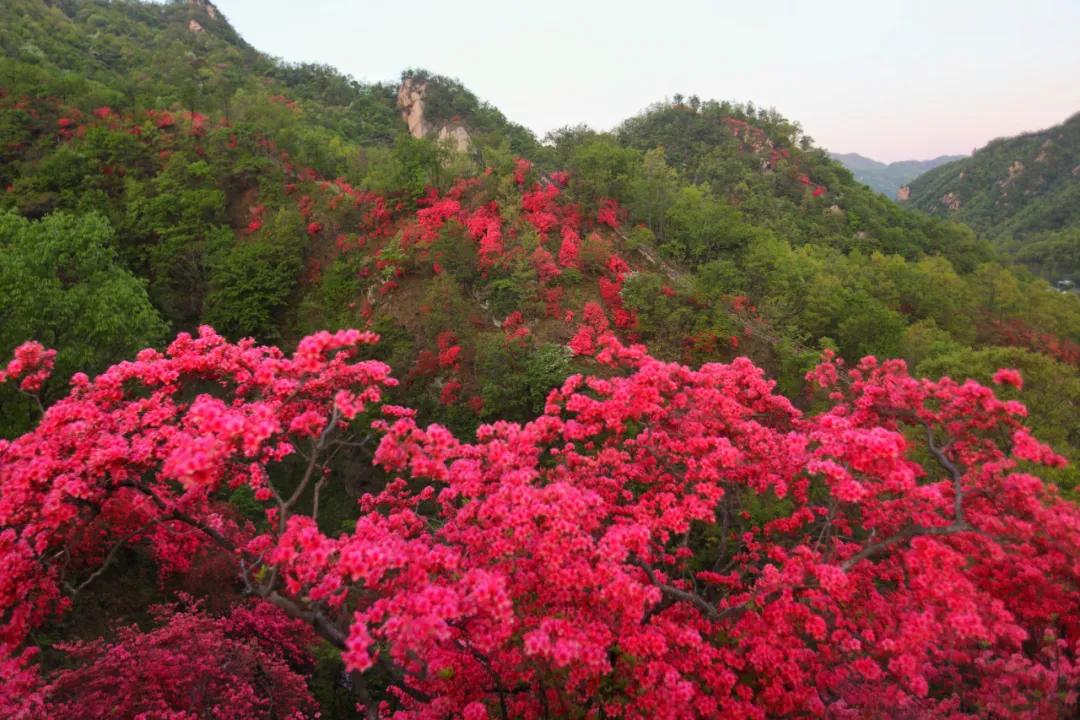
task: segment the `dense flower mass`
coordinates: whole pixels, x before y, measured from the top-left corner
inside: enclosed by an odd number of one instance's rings
[[[206,327],[196,338],[182,333],[164,353],[146,349],[133,361],[118,364],[91,381],[83,374],[72,377],[70,395],[49,408],[35,431],[12,441],[0,440],[0,580],[0,647],[10,673],[23,672],[31,657],[20,650],[29,633],[53,612],[65,610],[83,585],[94,578],[93,567],[111,558],[109,549],[125,542],[144,541],[165,571],[188,571],[196,551],[208,544],[235,558],[239,543],[259,540],[249,527],[236,521],[219,495],[246,483],[262,500],[276,496],[265,468],[296,453],[298,445],[354,417],[380,399],[380,389],[395,384],[384,363],[354,359],[357,346],[375,341],[374,335],[353,330],[317,334],[304,339],[291,357],[248,340],[232,345]],[[277,512],[286,513],[299,498],[277,498]],[[9,705],[0,704],[0,716],[17,715]]]
[[[313,666],[308,650],[313,640],[309,629],[266,602],[251,607],[237,606],[226,617],[214,617],[196,608],[167,606],[152,609],[162,625],[146,633],[134,626],[118,629],[116,640],[73,643],[62,647],[69,660],[79,664],[58,674],[47,687],[43,717],[157,717],[180,718],[211,717],[232,720],[311,717],[314,706],[304,675]]]
[[[902,362],[865,359],[854,369],[828,357],[808,378],[830,401],[822,412],[803,414],[746,358],[694,368],[658,360],[613,338],[601,307],[587,306],[575,350],[610,364],[603,376],[573,375],[549,395],[542,415],[525,424],[496,421],[465,442],[438,425],[419,425],[414,409],[378,403],[394,382],[384,364],[357,358],[357,348],[376,339],[354,330],[305,337],[291,357],[249,341],[230,344],[205,327],[197,338],[182,334],[164,354],[149,350],[93,379],[74,377],[70,395],[48,409],[37,430],[0,446],[0,664],[10,681],[0,693],[0,715],[31,718],[48,708],[94,707],[101,678],[140,664],[155,667],[157,692],[126,701],[169,717],[188,717],[193,688],[253,716],[307,712],[300,635],[277,610],[303,620],[341,652],[357,701],[370,718],[553,717],[691,718],[829,715],[840,717],[1049,717],[1074,711],[1080,682],[1080,512],[1030,472],[1063,461],[1024,428],[1025,407],[977,383],[911,378]],[[120,543],[145,543],[167,572],[191,572],[194,552],[223,556],[255,604],[223,619],[176,607],[147,633],[127,628],[113,642],[72,646],[75,668],[38,681],[29,633],[73,602]],[[388,474],[385,486],[360,498],[357,520],[343,533],[320,525],[320,490],[338,477],[330,460],[358,429],[375,433],[374,463]],[[245,485],[266,513],[257,527],[229,512],[220,498]],[[226,669],[194,659],[176,674],[160,654],[175,641],[181,649],[237,659]],[[460,349],[450,334],[440,338],[436,367],[455,368]],[[237,647],[237,613],[256,641]],[[995,380],[1018,385],[1019,377],[1006,369]],[[521,316],[510,316],[507,335],[521,328]]]

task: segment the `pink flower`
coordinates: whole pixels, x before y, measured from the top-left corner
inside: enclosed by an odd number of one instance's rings
[[[1022,390],[1023,384],[1023,380],[1019,371],[1011,368],[1002,368],[995,372],[992,379],[994,383],[1000,385],[1007,384]]]

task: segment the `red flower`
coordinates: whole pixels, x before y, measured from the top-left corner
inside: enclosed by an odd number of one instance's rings
[[[598,223],[605,224],[614,229],[618,229],[619,225],[618,215],[620,210],[619,205],[614,199],[604,199],[602,203],[597,217]]]
[[[522,187],[525,183],[527,174],[530,172],[532,165],[530,161],[524,158],[516,158],[513,175],[515,183]]]
[[[996,384],[1007,384],[1015,387],[1019,389],[1023,388],[1023,380],[1019,371],[1011,368],[1003,368],[994,373],[992,380]]]

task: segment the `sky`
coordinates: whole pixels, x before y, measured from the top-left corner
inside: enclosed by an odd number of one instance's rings
[[[1080,0],[858,0],[708,2],[704,0],[550,0],[529,3],[507,0],[216,0],[217,6],[251,45],[286,61],[326,63],[362,81],[397,81],[403,68],[423,68],[461,80],[472,91],[542,137],[551,129],[583,123],[602,131],[676,93],[770,106],[801,125],[819,146],[837,152],[855,152],[886,162],[968,153],[991,140],[1057,124],[1080,110]]]

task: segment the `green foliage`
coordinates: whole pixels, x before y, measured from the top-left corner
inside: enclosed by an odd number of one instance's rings
[[[1023,236],[1015,236],[1003,242],[1003,246],[1012,256],[1015,261],[1031,270],[1034,274],[1060,284],[1064,287],[1080,288],[1080,224],[1060,230],[1041,232]]]
[[[886,307],[880,302],[867,296],[857,296],[847,303],[848,312],[837,326],[836,339],[843,355],[852,358],[860,358],[867,355],[874,355],[880,357],[895,357],[901,355],[902,339],[906,324],[902,316]]]
[[[739,211],[727,204],[710,196],[708,187],[686,186],[679,191],[666,213],[662,248],[671,257],[688,264],[696,266],[742,249],[747,246],[755,234],[755,230],[743,220]]]
[[[323,329],[332,330],[354,327],[358,321],[357,298],[361,296],[362,284],[358,276],[358,272],[365,259],[358,254],[339,256],[325,269],[318,283],[307,290],[299,309],[301,321],[300,333],[307,334]]]
[[[882,251],[914,259],[924,254],[942,254],[959,267],[969,268],[989,257],[989,249],[965,228],[905,210],[854,180],[851,174],[803,136],[798,125],[769,110],[707,100],[697,108],[679,103],[657,105],[622,124],[615,135],[623,146],[647,153],[662,149],[663,156],[647,158],[643,172],[652,190],[638,190],[633,207],[635,218],[650,225],[663,242],[664,230],[657,227],[657,207],[672,191],[668,165],[685,184],[707,186],[713,197],[737,205],[748,224],[772,230],[794,244],[825,244],[845,250]],[[815,198],[802,178],[827,190],[823,197]]]
[[[495,279],[486,285],[486,296],[490,313],[494,318],[504,318],[512,312],[522,307],[525,296],[525,287],[522,282],[522,278],[507,277]]]
[[[482,417],[489,419],[503,419],[523,422],[541,412],[548,392],[561,383],[569,373],[570,355],[567,347],[548,343],[521,347],[508,344],[502,334],[490,334],[482,337],[477,350],[477,371],[483,382],[480,395],[484,402]]]
[[[232,232],[227,225],[225,192],[217,187],[211,167],[203,160],[176,154],[171,157],[163,171],[150,182],[132,185],[130,189],[125,241],[122,248],[131,265],[150,279],[150,296],[166,316],[180,327],[191,327],[198,323],[208,282],[207,255],[210,247],[231,242]]]
[[[965,222],[987,237],[994,240],[1018,261],[1049,280],[1080,280],[1076,230],[1080,227],[1080,179],[1076,176],[1080,162],[1080,117],[1078,113],[1059,125],[1040,131],[993,141],[967,158],[944,165],[924,174],[911,183],[910,205],[925,211]]]
[[[365,187],[380,193],[403,193],[412,199],[422,196],[428,186],[439,185],[442,153],[439,146],[430,140],[414,138],[405,132],[399,132],[395,137],[392,148],[387,150],[373,149],[367,153],[367,170],[365,178]]]
[[[204,315],[205,321],[230,338],[253,337],[262,341],[272,342],[282,338],[282,314],[290,305],[303,265],[304,230],[302,219],[297,211],[283,210],[279,211],[260,236],[231,242],[213,250],[209,260],[210,270]]]
[[[563,154],[563,167],[572,174],[571,193],[589,207],[596,207],[603,198],[625,198],[630,196],[631,190],[641,172],[642,164],[641,154],[635,150],[621,146],[614,137],[605,134],[589,136],[572,144]]]
[[[654,235],[666,236],[666,222],[669,210],[676,201],[679,190],[679,181],[677,172],[667,164],[664,148],[660,146],[647,151],[643,156],[641,172],[634,177],[631,189],[632,205],[637,219],[650,229]]]
[[[475,242],[465,236],[463,230],[455,223],[448,223],[441,233],[439,238],[432,244],[432,256],[438,258],[445,272],[455,279],[464,287],[468,288],[473,286],[480,278],[480,272],[478,268],[478,256]]]
[[[107,220],[99,215],[74,216],[58,212],[39,221],[29,221],[9,213],[0,214],[0,358],[8,359],[14,347],[31,338],[57,350],[54,378],[46,387],[47,399],[62,394],[71,375],[79,371],[93,375],[115,362],[133,356],[138,350],[162,342],[167,328],[149,301],[144,283],[120,266],[114,249],[115,235]],[[0,385],[0,435],[9,435],[27,429],[25,407],[15,400],[14,390]]]

